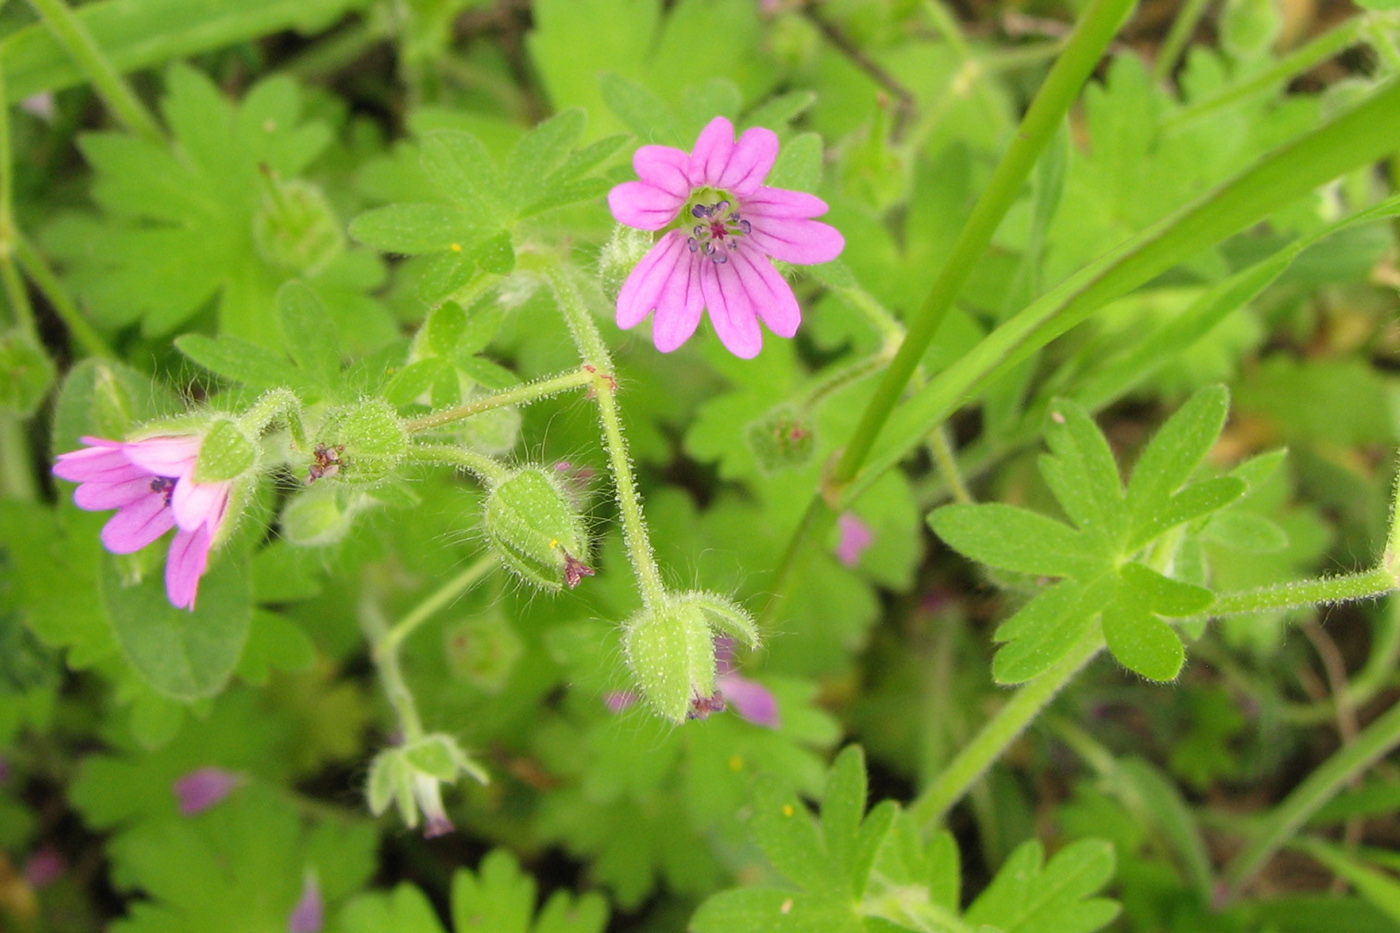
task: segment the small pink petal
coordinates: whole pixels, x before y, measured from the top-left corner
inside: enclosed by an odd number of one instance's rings
[[[781,725],[777,701],[773,694],[761,684],[736,673],[731,673],[717,678],[717,684],[719,692],[726,702],[734,707],[741,717],[752,723],[772,729],[777,729]]]
[[[717,334],[726,348],[740,358],[751,359],[761,351],[762,337],[756,313],[736,271],[727,263],[722,264],[706,261],[700,264],[700,276],[701,290]]]
[[[149,476],[148,472],[131,464],[119,447],[110,446],[116,443],[95,438],[83,438],[84,442],[101,442],[95,445],[59,455],[52,472],[60,478],[75,482],[118,482],[138,476]]]
[[[194,609],[201,577],[207,569],[210,549],[210,530],[202,526],[192,532],[181,530],[174,536],[167,560],[165,581],[169,601],[178,608]]]
[[[303,891],[300,898],[290,914],[288,922],[288,933],[320,933],[324,925],[324,904],[315,870],[308,869],[305,876]]]
[[[715,184],[740,198],[744,198],[758,190],[772,169],[779,152],[779,139],[773,131],[759,126],[745,131],[740,138],[724,170]]]
[[[840,561],[847,566],[857,566],[862,555],[874,542],[874,534],[867,524],[852,512],[843,512],[838,521],[839,539],[837,549],[837,554]]]
[[[734,266],[740,282],[748,296],[751,306],[756,309],[763,322],[777,335],[787,338],[794,336],[801,322],[801,311],[791,287],[766,258],[754,259],[754,251],[741,249],[731,254],[730,264]]]
[[[683,231],[675,230],[664,235],[653,247],[629,275],[618,296],[616,321],[621,328],[628,329],[641,322],[657,305],[659,299],[671,279],[675,277],[682,263],[688,264],[691,260]]]
[[[680,259],[667,279],[657,300],[656,315],[653,325],[653,342],[659,351],[666,353],[674,351],[693,335],[703,314],[704,302],[699,277],[699,264],[683,245]]]
[[[189,470],[197,459],[202,440],[201,435],[178,435],[174,436],[158,436],[124,444],[123,451],[130,462],[148,471],[153,475],[172,478],[180,476]]]
[[[24,870],[24,878],[32,888],[41,889],[51,885],[60,879],[68,871],[68,863],[60,851],[54,845],[46,843],[35,850],[26,863]]]
[[[208,528],[212,535],[222,523],[226,511],[231,484],[225,482],[202,484],[196,483],[186,475],[181,477],[176,484],[171,499],[171,507],[177,524],[183,531],[191,531],[202,526]]]
[[[727,118],[721,116],[713,119],[701,132],[691,155],[687,174],[692,187],[719,186],[718,181],[730,161],[735,149],[734,127]]]
[[[770,187],[762,187],[755,193],[743,199],[743,209],[745,216],[758,215],[773,217],[810,218],[824,215],[828,210],[828,205],[820,198],[809,193]]]
[[[678,148],[655,145],[647,145],[639,148],[633,157],[633,166],[641,181],[677,197],[683,202],[690,195],[690,187],[686,174],[690,156]]]
[[[151,493],[120,509],[105,525],[101,534],[102,545],[110,552],[116,554],[126,554],[133,553],[149,545],[174,526],[173,514],[166,506],[163,494],[156,492]]]
[[[245,780],[241,775],[219,767],[203,767],[187,773],[174,783],[173,790],[178,800],[180,813],[185,816],[197,815],[220,803]]]
[[[125,507],[144,497],[154,495],[163,496],[158,484],[162,482],[161,478],[153,477],[128,464],[126,468],[139,474],[129,479],[115,482],[88,481],[80,485],[74,492],[74,501],[82,510],[97,511]]]
[[[604,702],[609,711],[614,714],[624,711],[637,703],[639,699],[639,695],[631,691],[611,691],[604,696]]]
[[[609,207],[615,219],[620,223],[642,230],[660,230],[675,220],[685,202],[685,195],[675,195],[643,181],[629,181],[617,185],[610,190],[608,196]]]

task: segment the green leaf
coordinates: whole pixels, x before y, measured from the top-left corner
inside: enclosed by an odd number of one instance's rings
[[[801,133],[784,144],[766,183],[771,186],[803,191],[812,191],[820,186],[822,176],[823,146],[821,137],[815,133]]]
[[[1284,550],[1289,544],[1289,535],[1277,524],[1261,514],[1241,509],[1227,509],[1212,516],[1201,533],[1202,538],[1237,550],[1255,553],[1272,553]]]
[[[1305,838],[1297,840],[1295,845],[1314,857],[1353,886],[1358,893],[1395,922],[1400,923],[1400,882],[1392,875],[1382,872],[1341,848],[1317,839]]]
[[[1185,484],[1218,438],[1229,410],[1229,395],[1224,386],[1217,385],[1201,389],[1161,427],[1146,448],[1135,466],[1128,488],[1129,503],[1135,518],[1159,509]]]
[[[550,177],[567,156],[576,140],[582,135],[587,121],[586,113],[582,109],[574,108],[556,114],[535,127],[517,143],[509,159],[505,185],[507,203],[517,210],[537,200],[541,181]]]
[[[264,389],[284,386],[301,387],[305,382],[298,369],[280,354],[242,339],[227,335],[211,338],[201,334],[187,334],[175,339],[175,346],[195,363],[216,374],[254,389]]]
[[[1173,527],[1202,517],[1223,508],[1243,495],[1246,490],[1245,483],[1234,477],[1226,476],[1205,480],[1188,486],[1165,503],[1159,511],[1143,513],[1137,516],[1133,533],[1129,539],[1126,552],[1132,553]]]
[[[810,890],[832,892],[836,897],[848,892],[843,873],[827,851],[817,827],[805,804],[775,780],[765,777],[758,781],[755,788],[754,810],[750,824],[751,833],[771,863],[792,882]]]
[[[1062,581],[1037,595],[997,629],[995,638],[1004,644],[997,652],[993,665],[993,678],[1000,684],[1015,684],[1031,680],[1050,668],[1072,648],[1088,626],[1098,608],[1091,597],[1099,588],[1088,589],[1071,581]]]
[[[621,118],[625,125],[644,142],[678,146],[684,144],[683,133],[672,111],[655,95],[637,82],[610,72],[605,72],[598,79],[602,97],[610,109]]]
[[[1137,562],[1130,562],[1120,567],[1120,574],[1129,591],[1151,610],[1166,616],[1186,616],[1204,612],[1214,600],[1214,594],[1208,589],[1169,578]]]
[[[822,798],[821,811],[822,834],[828,851],[837,864],[850,866],[857,850],[861,825],[865,814],[867,787],[865,759],[861,747],[853,745],[844,750],[837,758],[828,775]],[[862,878],[851,878],[852,886],[864,883]]]
[[[341,363],[338,336],[335,325],[317,294],[300,279],[287,281],[279,290],[276,298],[278,319],[282,330],[283,342],[293,360],[315,384],[325,390],[330,390],[338,383]]]
[[[289,28],[321,27],[350,10],[367,6],[367,0],[244,0],[232,5],[223,0],[108,0],[76,7],[75,16],[119,72],[129,72],[284,31]],[[0,57],[6,69],[6,103],[14,104],[32,95],[82,84],[88,79],[76,61],[42,22],[12,32],[0,45]]]
[[[1043,849],[1040,842],[1033,840],[1018,847],[1007,860],[989,886],[967,911],[964,919],[975,928],[979,924],[995,928],[1003,933],[1090,933],[1107,925],[1117,916],[1119,909],[1115,902],[1090,896],[1111,878],[1116,865],[1112,845],[1101,840],[1087,839],[1070,844],[1043,865]]]
[[[600,933],[606,925],[609,913],[603,899],[595,894],[587,895],[574,902],[565,891],[556,892],[545,906],[538,920],[532,923],[536,898],[536,883],[532,877],[521,872],[515,857],[505,850],[494,850],[483,859],[478,874],[460,870],[454,877],[452,887],[452,912],[454,933]]]
[[[498,170],[488,150],[478,137],[470,133],[456,130],[437,130],[426,134],[422,141],[422,166],[432,182],[459,206],[472,219],[484,226],[491,226],[508,219],[504,187]]]
[[[400,406],[412,403],[431,390],[438,381],[455,374],[450,362],[439,357],[429,357],[417,361],[397,371],[383,391],[383,396],[391,405]]]
[[[345,933],[384,933],[391,930],[395,933],[444,933],[432,904],[420,889],[408,883],[401,883],[389,893],[363,894],[353,899],[340,914],[340,920]]]
[[[1025,509],[1000,503],[982,504],[955,504],[936,509],[927,519],[933,531],[949,545],[968,558],[1004,570],[1046,576],[1083,578],[1092,572],[1097,562],[1086,553],[1083,536],[1058,521]]]
[[[1124,517],[1123,492],[1117,465],[1106,439],[1086,411],[1071,399],[1056,399],[1051,405],[1046,440],[1054,455],[1041,459],[1040,468],[1043,476],[1068,516],[1085,532],[1107,542],[1119,536]]]
[[[1103,611],[1102,626],[1109,649],[1120,664],[1151,680],[1168,683],[1176,678],[1184,664],[1185,652],[1181,639],[1173,628],[1147,608],[1130,585],[1120,585]]]
[[[223,689],[243,652],[252,616],[251,586],[245,570],[228,560],[217,563],[201,582],[198,602],[193,612],[170,605],[161,575],[149,575],[135,583],[123,578],[115,560],[106,560],[101,583],[101,596],[120,647],[141,678],[162,696],[187,701],[215,695]]]
[[[830,898],[794,897],[794,892],[768,888],[738,888],[723,891],[705,901],[691,920],[688,929],[696,933],[818,933],[867,933],[868,929],[850,903]]]
[[[445,251],[459,252],[474,244],[485,232],[482,218],[470,215],[462,209],[452,205],[429,203],[396,203],[361,213],[350,223],[349,234],[359,242],[384,252],[412,255]]]

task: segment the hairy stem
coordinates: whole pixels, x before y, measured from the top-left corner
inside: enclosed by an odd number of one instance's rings
[[[375,649],[380,654],[396,654],[403,641],[439,610],[456,600],[476,586],[499,563],[495,553],[489,553],[474,562],[431,594],[383,635]]]
[[[584,369],[573,372],[544,378],[519,386],[485,395],[457,407],[434,412],[406,422],[404,427],[411,434],[418,434],[492,410],[504,407],[531,403],[571,389],[588,385],[594,381],[594,373]]]

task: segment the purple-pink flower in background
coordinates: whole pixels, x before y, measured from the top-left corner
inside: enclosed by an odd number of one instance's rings
[[[125,554],[141,550],[172,528],[177,528],[168,556],[165,581],[168,598],[174,606],[194,610],[200,579],[207,569],[210,550],[227,513],[231,482],[195,483],[193,478],[202,441],[202,435],[155,436],[130,443],[83,436],[84,448],[60,455],[52,471],[58,477],[79,483],[73,499],[79,507],[90,511],[118,509],[103,528],[102,544],[112,553]]]
[[[839,538],[837,548],[837,554],[840,561],[847,566],[854,566],[858,564],[862,555],[874,542],[874,534],[867,524],[852,512],[845,512],[840,515],[838,522]]]
[[[706,308],[722,344],[740,358],[752,358],[762,350],[760,319],[778,336],[793,337],[801,321],[801,312],[791,287],[772,264],[773,259],[800,265],[834,260],[844,248],[844,237],[832,226],[812,219],[827,212],[827,204],[813,195],[763,185],[778,156],[779,140],[773,131],[757,127],[746,130],[736,143],[733,124],[724,117],[715,117],[701,133],[691,154],[669,146],[646,145],[636,151],[633,162],[640,180],[618,184],[608,195],[610,210],[620,223],[646,231],[666,231],[626,279],[617,299],[617,323],[631,329],[654,310],[653,339],[657,349],[668,353],[683,344],[694,332]]]
[[[302,895],[289,916],[287,929],[289,933],[320,933],[324,926],[324,903],[315,869],[308,869],[305,875]]]
[[[172,788],[177,799],[180,813],[185,816],[197,815],[217,805],[245,781],[244,776],[219,767],[209,766],[190,771],[175,781]]]

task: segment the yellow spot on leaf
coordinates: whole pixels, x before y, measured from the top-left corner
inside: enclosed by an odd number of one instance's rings
[[[462,252],[463,248],[461,244],[457,242],[453,242],[450,246],[451,251],[459,253]]]
[[[737,772],[741,770],[744,765],[744,761],[742,757],[736,754],[731,757],[728,762],[730,769]]]
[[[792,817],[795,812],[794,807],[790,804],[785,804],[783,807],[783,815],[786,817]]]

